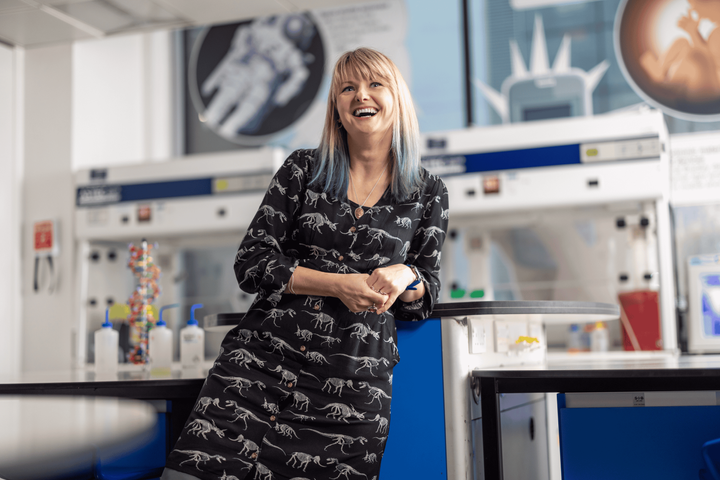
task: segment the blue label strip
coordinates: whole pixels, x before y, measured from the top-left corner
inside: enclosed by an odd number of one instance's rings
[[[423,157],[423,162],[433,163],[440,162],[446,158],[456,164],[459,157],[464,158],[465,162],[465,172],[453,171],[454,174],[533,168],[577,164],[581,164],[579,144],[566,145],[544,147],[507,151],[489,152],[461,155],[440,155]]]
[[[117,203],[155,200],[160,199],[196,196],[213,195],[212,186],[213,178],[202,178],[198,179],[123,185],[103,185],[79,187],[76,192],[76,205],[82,207],[113,204]]]

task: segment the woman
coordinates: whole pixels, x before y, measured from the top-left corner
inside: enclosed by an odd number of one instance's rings
[[[363,48],[344,54],[335,65],[321,146],[316,150],[296,150],[277,172],[237,254],[234,267],[241,289],[259,295],[242,321],[226,336],[219,356],[208,377],[195,410],[169,458],[164,479],[332,479],[377,478],[388,433],[393,366],[399,361],[394,320],[421,320],[430,313],[439,291],[439,259],[448,219],[447,190],[442,182],[419,166],[417,121],[407,87],[395,65],[379,52]]]

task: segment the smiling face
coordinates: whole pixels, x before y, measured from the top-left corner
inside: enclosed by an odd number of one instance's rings
[[[347,76],[338,84],[336,100],[336,105],[338,116],[349,137],[355,140],[359,140],[364,136],[387,135],[391,138],[391,132],[396,118],[394,93],[390,87],[390,81],[377,75],[362,75],[357,72],[348,72]]]

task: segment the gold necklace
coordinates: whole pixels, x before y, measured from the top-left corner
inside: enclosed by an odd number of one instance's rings
[[[354,212],[356,219],[360,219],[365,212],[363,209],[364,205],[372,194],[378,184],[380,180],[384,175],[387,169],[387,163],[381,174],[376,181],[375,184],[366,198],[364,202],[357,208],[356,208]],[[356,199],[360,199],[359,198],[354,187],[354,183],[352,179],[352,175],[349,170],[350,182],[351,186],[355,195]]]

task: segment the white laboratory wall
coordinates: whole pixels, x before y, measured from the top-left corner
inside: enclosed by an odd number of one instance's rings
[[[50,371],[65,370],[71,368],[71,359],[76,292],[73,285],[73,195],[71,165],[71,145],[72,45],[60,45],[26,50],[24,56],[23,83],[24,93],[23,111],[24,119],[23,123],[24,173],[22,199],[22,271],[21,280],[23,316],[22,328],[21,370],[26,371]],[[45,287],[36,293],[33,289],[34,257],[32,247],[32,223],[44,220],[58,220],[60,253],[54,264],[59,284],[52,294]]]
[[[72,170],[90,167],[163,160],[173,157],[172,146],[173,111],[172,70],[173,61],[171,34],[168,30],[75,42],[72,47]]]
[[[171,32],[152,32],[25,50],[19,89],[24,91],[24,101],[18,109],[23,118],[19,123],[23,132],[17,135],[16,158],[22,158],[23,176],[20,206],[21,226],[13,230],[21,243],[17,273],[6,281],[19,286],[18,319],[22,308],[22,321],[14,324],[18,331],[15,338],[20,347],[14,351],[5,349],[5,344],[13,341],[0,334],[0,363],[10,354],[19,358],[19,369],[26,372],[67,370],[73,366],[72,352],[77,341],[76,319],[79,295],[75,283],[75,248],[73,230],[74,189],[72,171],[87,167],[162,160],[172,157],[173,97]],[[34,221],[58,220],[60,253],[55,263],[58,286],[51,294],[44,284],[37,293],[33,287],[35,257],[32,248],[32,232]],[[2,125],[14,119],[5,119],[5,77],[1,77],[0,86],[0,160],[9,155],[2,135],[8,135]],[[5,194],[4,183],[9,176],[1,174],[0,191]],[[0,235],[0,248],[11,241]],[[0,210],[0,221],[12,213]],[[6,329],[4,314],[0,319],[0,329]],[[0,71],[6,60],[2,51]],[[0,174],[8,168],[2,161]]]
[[[0,375],[11,375],[19,372],[21,339],[20,332],[21,321],[19,277],[20,260],[20,190],[22,170],[20,162],[20,152],[18,139],[22,131],[17,122],[19,116],[18,101],[22,92],[19,80],[19,68],[22,64],[23,52],[0,44],[0,223],[3,227],[0,231],[0,269],[0,304],[2,311],[0,318]]]

